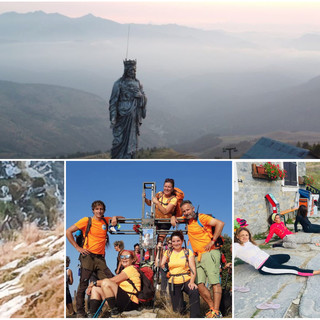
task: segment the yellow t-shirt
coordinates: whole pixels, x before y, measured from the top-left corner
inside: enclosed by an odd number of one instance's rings
[[[188,228],[188,235],[193,251],[201,255],[201,254],[205,252],[204,246],[205,247],[210,242],[213,235],[212,234],[212,228],[209,224],[212,218],[211,216],[203,214],[199,214],[199,219],[202,224],[204,227],[200,226],[196,219],[192,219],[189,221]],[[214,249],[214,246],[211,248]]]
[[[174,208],[177,204],[177,198],[174,196],[172,196],[168,198],[162,193],[164,192],[159,192],[157,195],[157,197],[161,205],[165,208],[170,204],[174,204]],[[156,207],[156,218],[171,218],[172,214],[164,214]]]
[[[171,275],[186,273],[190,273],[185,275],[181,276],[171,276],[168,281],[170,284],[173,281],[174,284],[181,284],[191,279],[190,272],[190,268],[189,265],[186,260],[186,256],[184,250],[183,248],[180,252],[172,251],[171,256],[168,249],[165,251],[164,256],[167,258],[167,262],[169,260],[168,267],[169,265],[169,271]],[[193,252],[189,249],[187,249],[189,254],[188,260],[190,257],[194,256]],[[170,259],[167,257],[170,255],[170,258]]]
[[[84,248],[95,254],[105,254],[106,238],[107,231],[107,227],[103,220],[99,221],[91,217],[92,223],[87,237],[84,244],[83,248]],[[82,231],[83,236],[85,236],[85,233],[89,219],[88,217],[85,217],[74,224]],[[110,217],[104,217],[109,225]]]
[[[124,272],[132,282],[133,282],[139,292],[141,289],[141,282],[140,275],[137,269],[132,265],[131,266],[124,268],[121,273]],[[127,292],[130,298],[133,302],[138,304],[140,302],[139,301],[136,295],[130,294],[130,292],[134,293],[138,293],[136,291],[131,284],[127,281],[124,281],[119,284],[119,287],[123,289],[126,293]]]

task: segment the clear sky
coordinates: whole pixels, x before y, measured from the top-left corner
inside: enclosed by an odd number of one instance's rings
[[[316,32],[320,24],[320,0],[314,0],[219,0],[197,1],[121,1],[86,1],[78,2],[74,1],[68,2],[59,1],[53,2],[0,2],[0,12],[12,11],[23,12],[42,10],[48,13],[58,12],[71,17],[79,17],[91,13],[97,16],[113,20],[122,23],[144,23],[160,24],[173,23],[208,29],[219,28],[229,31],[269,31]]]
[[[156,182],[157,190],[161,192],[165,178],[173,178],[177,187],[183,190],[185,194],[185,199],[191,200],[195,206],[201,205],[199,212],[213,214],[216,218],[225,221],[224,234],[232,235],[232,165],[230,161],[72,161],[68,161],[66,169],[66,224],[67,228],[82,218],[92,215],[91,206],[92,202],[99,199],[105,202],[107,208],[105,216],[121,215],[127,218],[141,218],[142,212],[142,188],[143,182]],[[125,248],[133,249],[133,245],[139,241],[138,235],[110,235],[110,246],[106,252],[106,258],[109,268],[114,272],[116,264],[116,253],[112,245],[115,240],[124,240]],[[78,284],[77,266],[79,253],[67,242],[67,254],[71,259],[71,268],[74,274],[75,282],[71,289],[72,295]],[[133,226],[122,225],[121,230],[129,230]],[[184,225],[180,225],[179,229],[184,229]]]

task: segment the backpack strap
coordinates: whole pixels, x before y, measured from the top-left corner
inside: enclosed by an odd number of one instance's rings
[[[213,232],[212,235],[211,237],[210,234],[206,229],[202,223],[201,223],[199,215],[201,214],[197,214],[197,222],[200,226],[204,232],[206,232],[210,237],[212,241],[213,239]]]
[[[85,242],[91,227],[92,223],[92,218],[90,217],[88,217],[88,221],[87,226],[85,232],[85,234],[83,240],[82,247],[84,246]]]

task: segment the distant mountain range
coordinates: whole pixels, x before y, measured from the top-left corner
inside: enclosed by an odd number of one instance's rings
[[[171,147],[180,153],[189,153],[201,157],[227,157],[220,152],[225,143],[235,142],[242,151],[253,142],[245,136],[258,136],[273,132],[307,131],[320,132],[319,124],[320,77],[308,77],[308,73],[317,75],[317,59],[310,56],[309,50],[316,50],[318,35],[306,35],[285,41],[276,49],[268,50],[262,47],[263,37],[255,42],[258,37],[215,30],[207,31],[176,25],[143,25],[133,24],[131,29],[130,56],[138,59],[137,77],[142,83],[148,98],[147,115],[141,130],[140,147]],[[106,151],[110,149],[112,140],[108,111],[108,101],[113,83],[122,75],[122,61],[127,40],[128,25],[96,17],[90,14],[80,18],[69,18],[60,14],[49,14],[40,11],[26,14],[11,12],[0,15],[0,66],[1,70],[0,93],[0,156],[6,158],[53,157],[81,152]],[[282,53],[283,48],[291,48],[279,57],[277,49]],[[298,60],[292,47],[300,51]],[[307,57],[301,55],[304,50],[308,51]],[[305,68],[313,69],[306,73]],[[225,140],[226,135],[233,138]]]
[[[5,13],[0,15],[0,41],[59,41],[68,40],[77,41],[106,39],[126,36],[128,31],[128,24],[121,24],[107,19],[103,19],[89,14],[79,18],[69,18],[58,13],[48,14],[41,11],[37,11],[23,14],[12,12]],[[175,24],[161,25],[151,25],[133,24],[134,28],[134,36],[138,38],[154,39],[159,38],[163,38],[170,39],[174,41],[179,40],[202,42],[213,42],[217,45],[226,46],[231,46],[254,47],[254,44],[235,36],[222,31],[207,31],[181,26]]]

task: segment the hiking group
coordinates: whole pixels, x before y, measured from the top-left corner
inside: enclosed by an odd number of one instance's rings
[[[182,314],[186,313],[186,304],[183,298],[184,291],[189,297],[190,318],[200,318],[200,296],[205,302],[209,309],[205,315],[206,318],[221,318],[222,314],[219,310],[222,290],[220,283],[220,264],[221,256],[220,249],[223,243],[221,233],[225,223],[209,215],[197,213],[191,201],[179,199],[176,192],[173,179],[166,179],[163,190],[150,200],[143,195],[148,205],[155,204],[156,212],[155,218],[169,218],[170,223],[156,223],[158,237],[157,254],[162,251],[161,266],[161,294],[166,294],[165,286],[167,282],[173,310]],[[105,261],[105,248],[108,241],[108,225],[117,226],[117,217],[104,217],[106,208],[104,203],[99,200],[92,203],[93,218],[84,217],[66,230],[67,238],[80,254],[80,280],[76,297],[76,307],[77,317],[95,317],[105,302],[111,310],[111,316],[130,310],[139,310],[144,301],[154,298],[154,292],[153,279],[149,277],[147,272],[139,267],[144,258],[139,256],[139,244],[134,245],[135,251],[125,249],[122,241],[115,242],[114,246],[118,253],[116,275],[112,274]],[[183,247],[184,236],[182,231],[173,231],[167,242],[171,245],[164,253],[162,248],[169,229],[177,225],[179,216],[183,216],[187,224],[187,232],[192,250]],[[80,230],[82,235],[82,244],[75,240],[72,234]],[[85,292],[90,296],[88,315],[85,310]],[[210,291],[206,285],[212,286],[213,298]]]

